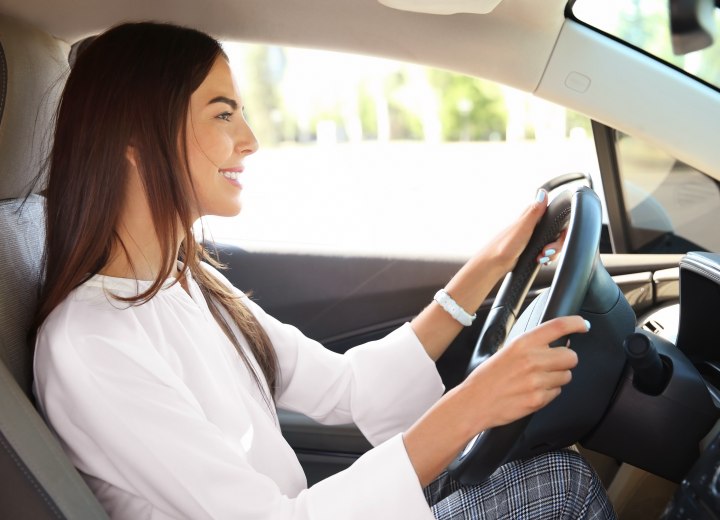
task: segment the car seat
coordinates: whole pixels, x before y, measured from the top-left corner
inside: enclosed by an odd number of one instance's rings
[[[44,240],[44,199],[37,192],[25,197],[46,156],[52,129],[52,118],[68,67],[68,45],[22,22],[0,15],[0,518],[63,519],[95,519],[108,517],[32,404],[32,351],[27,334],[35,310],[41,275],[41,263]],[[34,193],[42,189],[41,182],[33,188]]]

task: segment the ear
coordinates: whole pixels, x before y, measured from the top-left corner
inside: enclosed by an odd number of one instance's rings
[[[138,158],[137,153],[137,149],[132,145],[128,145],[126,148],[126,158],[130,164],[133,168],[137,169]]]

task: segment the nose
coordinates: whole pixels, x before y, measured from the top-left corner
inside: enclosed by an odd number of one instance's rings
[[[250,155],[256,152],[259,148],[259,144],[251,128],[243,118],[238,133],[236,144],[236,151],[242,155]]]

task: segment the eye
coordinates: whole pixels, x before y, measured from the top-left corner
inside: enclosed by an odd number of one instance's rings
[[[230,122],[233,115],[233,113],[227,111],[222,113],[217,116],[216,117],[225,121]]]

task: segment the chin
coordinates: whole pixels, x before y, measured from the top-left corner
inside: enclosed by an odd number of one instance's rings
[[[234,217],[240,214],[242,208],[242,204],[240,200],[227,200],[220,203],[208,204],[201,206],[203,207],[202,216]]]
[[[212,211],[208,211],[203,214],[203,216],[229,217],[233,217],[238,216],[241,212],[240,206],[235,208],[225,208]]]

